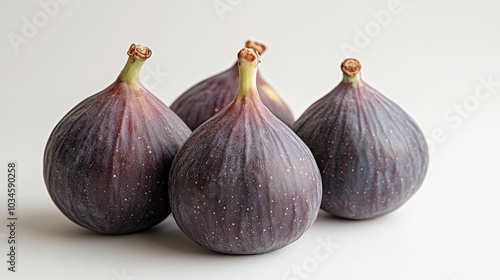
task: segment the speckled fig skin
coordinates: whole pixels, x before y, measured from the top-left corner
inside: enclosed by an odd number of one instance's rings
[[[48,192],[56,205],[68,218],[77,224],[100,233],[111,234],[122,234],[135,232],[154,226],[166,218],[171,212],[168,203],[168,176],[172,160],[183,142],[189,135],[191,131],[166,105],[138,83],[129,83],[119,77],[112,85],[100,92],[84,100],[63,117],[52,132],[46,146],[44,157],[44,177]],[[139,73],[131,73],[137,76],[137,82]]]
[[[321,198],[321,178],[317,166],[309,149],[291,129],[279,120],[262,104],[254,86],[244,87],[242,82],[236,98],[218,113],[196,129],[183,145],[175,157],[170,176],[169,195],[173,215],[178,225],[185,234],[200,245],[215,251],[228,254],[257,254],[275,250],[295,242],[311,225],[318,215]],[[240,60],[251,59],[253,54],[258,61],[258,55],[250,49],[243,49],[239,54]]]
[[[200,82],[189,89],[174,101],[170,107],[189,127],[193,130],[214,115],[228,104],[234,99],[234,95],[238,88],[239,75],[237,62],[231,67],[225,71]],[[289,126],[293,125],[294,119],[292,112],[283,100],[267,82],[262,77],[259,70],[257,73],[257,90],[264,105],[283,122]],[[265,50],[265,46],[248,40],[247,46],[256,49],[260,54]]]
[[[301,137],[311,150],[321,171],[323,187],[322,209],[336,216],[351,219],[368,219],[386,214],[400,207],[418,190],[425,176],[428,164],[428,149],[423,134],[412,119],[397,105],[385,97],[379,92],[362,81],[358,73],[360,68],[359,62],[355,61],[355,69],[344,69],[344,80],[337,87],[306,110],[293,126],[293,130]],[[354,62],[346,60],[345,64]]]

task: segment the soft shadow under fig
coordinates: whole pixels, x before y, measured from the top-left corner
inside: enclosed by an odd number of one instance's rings
[[[352,225],[369,224],[387,219],[390,219],[390,215],[386,215],[369,219],[363,219],[361,220],[344,218],[332,215],[327,212],[321,209],[315,222],[321,224],[326,223],[330,223],[346,225]]]
[[[180,254],[187,254],[203,256],[208,256],[221,258],[250,257],[255,255],[233,255],[225,254],[209,250],[196,243],[186,236],[177,226],[172,216],[170,216],[162,225],[155,227],[154,231],[158,231],[158,234],[149,235],[149,232],[139,233],[141,234],[148,235],[147,240],[156,246],[160,246],[167,250],[173,250]]]
[[[168,255],[169,252],[175,251],[177,256],[183,254],[205,256],[228,256],[211,251],[197,244],[182,233],[171,216],[161,223],[149,229],[135,233],[119,235],[109,235],[97,233],[77,225],[65,217],[55,209],[47,209],[43,210],[33,210],[28,213],[23,214],[20,218],[20,226],[19,230],[25,232],[29,235],[49,241],[52,239],[58,239],[73,240],[78,243],[93,242],[115,242],[117,247],[121,244],[126,243],[128,247],[133,246],[135,250],[153,252],[160,254],[164,253]]]
[[[176,251],[177,254],[185,254],[208,255],[218,255],[216,253],[204,248],[194,242],[182,233],[171,216],[167,218],[167,220],[156,226],[146,231],[140,232],[136,234],[139,238],[145,240],[142,242],[148,242],[152,245],[160,248],[166,251]]]

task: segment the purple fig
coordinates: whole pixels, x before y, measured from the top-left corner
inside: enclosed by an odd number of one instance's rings
[[[166,218],[170,213],[168,202],[168,176],[172,160],[183,142],[191,132],[181,119],[161,101],[140,84],[139,73],[146,59],[150,57],[151,49],[133,43],[128,52],[129,58],[117,80],[104,90],[87,98],[67,113],[53,130],[45,148],[43,170],[46,187],[52,199],[61,212],[74,222],[79,225],[97,232],[109,234],[120,234],[136,232],[154,226]]]
[[[360,63],[354,59],[346,59],[341,67],[344,74],[342,82],[329,93],[308,108],[293,126],[294,131],[301,137],[311,150],[321,171],[323,187],[322,209],[335,216],[351,219],[368,219],[386,214],[400,207],[419,189],[425,176],[429,160],[427,147],[423,134],[416,124],[401,108],[364,82],[360,76]]]
[[[238,53],[238,64],[240,78],[238,91],[234,100],[195,130],[182,146],[175,158],[170,175],[169,188],[169,196],[173,215],[178,225],[185,234],[200,245],[215,251],[230,254],[254,254],[272,251],[288,245],[297,240],[311,225],[318,214],[321,200],[321,179],[318,168],[310,151],[295,133],[264,106],[259,97],[256,83],[259,55],[253,49],[245,48]]]
[[[223,108],[233,100],[234,94],[238,89],[238,66],[236,62],[232,67],[225,71],[209,78],[197,84],[186,91],[176,100],[171,104],[171,109],[193,130],[211,117]],[[259,70],[256,77],[257,90],[264,105],[283,122],[289,126],[293,124],[294,118],[289,108],[281,98],[267,82],[262,77]],[[257,43],[253,41],[246,41],[246,47],[251,48],[261,54],[265,51],[266,47],[262,44]]]

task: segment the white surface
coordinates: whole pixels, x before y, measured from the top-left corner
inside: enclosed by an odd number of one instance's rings
[[[8,273],[6,263],[0,264],[1,279],[293,279],[500,279],[500,184],[498,178],[500,167],[500,83],[477,91],[489,95],[479,100],[473,96],[483,79],[500,80],[499,1],[419,1],[401,0],[397,13],[378,30],[373,25],[373,14],[387,8],[391,1],[243,1],[237,0],[189,1],[69,1],[50,16],[15,50],[8,37],[13,33],[23,36],[24,17],[33,22],[34,15],[43,22],[43,10],[37,1],[10,1],[2,1],[0,12],[0,30],[2,51],[0,117],[0,225],[6,221],[6,161],[14,159],[19,165],[18,273]],[[255,256],[229,256],[212,253],[200,247],[182,235],[171,217],[153,230],[126,236],[102,236],[76,226],[59,213],[46,192],[41,173],[43,148],[51,130],[66,112],[84,98],[104,88],[114,80],[126,61],[126,50],[132,42],[148,46],[154,51],[142,74],[150,89],[169,105],[182,92],[195,83],[230,66],[247,38],[267,43],[269,49],[262,58],[261,68],[264,76],[288,103],[297,117],[313,102],[335,87],[341,79],[340,64],[346,54],[341,51],[342,43],[357,46],[361,52],[353,55],[361,61],[364,80],[401,105],[419,124],[429,139],[437,140],[426,179],[421,189],[405,206],[391,214],[374,220],[353,222],[332,218],[322,213],[315,224],[299,241],[279,251]],[[363,30],[368,26],[372,28],[373,35],[365,46],[355,42],[356,28]],[[455,119],[443,118],[456,105],[465,102],[470,110],[461,115],[451,113]],[[1,225],[0,255],[7,254],[6,227]],[[213,5],[227,4],[231,9],[219,15]],[[328,251],[320,245],[329,240],[334,244]],[[304,274],[297,274],[294,266],[299,267]]]

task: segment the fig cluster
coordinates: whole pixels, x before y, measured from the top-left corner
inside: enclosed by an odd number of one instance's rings
[[[200,245],[214,251],[229,254],[258,254],[280,249],[298,240],[312,225],[321,209],[335,216],[350,219],[370,219],[392,212],[404,204],[420,187],[426,174],[429,158],[424,136],[414,121],[397,105],[361,79],[359,60],[347,59],[342,63],[343,79],[333,90],[314,103],[295,121],[290,109],[283,100],[264,79],[259,71],[260,55],[267,48],[262,44],[247,40],[245,47],[238,52],[236,63],[225,71],[199,82],[178,97],[170,108],[140,83],[140,69],[152,53],[148,47],[132,44],[129,49],[127,62],[118,77],[110,86],[80,102],[61,119],[51,133],[45,148],[43,162],[43,175],[49,195],[61,212],[74,223],[96,232],[107,234],[125,234],[141,231],[159,224],[171,213],[184,234]]]

